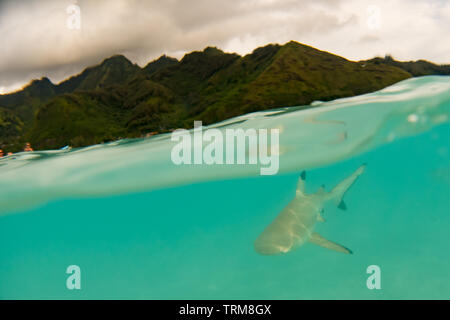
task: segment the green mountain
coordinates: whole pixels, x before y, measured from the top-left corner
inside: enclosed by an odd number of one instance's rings
[[[367,61],[371,63],[378,64],[385,64],[393,66],[398,67],[408,72],[415,77],[421,76],[432,75],[450,75],[450,65],[437,65],[428,61],[423,60],[404,62],[394,60],[391,56],[388,55],[383,58],[378,57]]]
[[[100,65],[87,68],[80,74],[72,77],[58,85],[56,91],[58,94],[69,93],[79,90],[93,90],[110,86],[116,84],[125,84],[137,73],[141,71],[140,67],[132,63],[125,57],[121,55],[117,55],[104,60]]]
[[[14,143],[19,140],[24,128],[24,124],[20,118],[14,114],[14,112],[8,109],[0,107],[0,149],[11,150],[15,148]]]
[[[41,104],[47,102],[56,95],[55,87],[48,78],[43,78],[39,80],[34,80],[22,90],[11,94],[0,95],[0,107],[11,110],[26,123],[30,123],[34,120],[35,113]]]
[[[166,132],[179,127],[191,128],[195,119],[208,124],[249,112],[287,106],[306,105],[315,100],[325,101],[343,97],[347,97],[375,91],[407,78],[428,74],[449,74],[449,66],[439,66],[426,61],[408,62],[399,62],[389,57],[356,62],[292,41],[282,46],[273,44],[262,47],[243,57],[210,47],[187,54],[179,61],[165,55],[141,68],[120,55],[114,56],[54,86],[47,77],[32,82],[22,90],[15,93],[0,96],[0,147],[9,151],[19,151],[26,140],[39,149],[59,148],[66,145],[78,147],[116,139],[120,137],[138,137],[151,132]]]

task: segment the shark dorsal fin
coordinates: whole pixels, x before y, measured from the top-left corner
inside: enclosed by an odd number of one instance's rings
[[[301,196],[305,195],[305,187],[306,173],[307,172],[303,171],[300,176],[298,180],[297,186],[296,193],[297,196]]]
[[[347,207],[344,201],[342,199],[340,203],[338,206],[338,208],[345,211],[346,209],[347,211]]]

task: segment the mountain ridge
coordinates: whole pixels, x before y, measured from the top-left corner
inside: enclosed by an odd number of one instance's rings
[[[203,50],[188,53],[180,60],[164,55],[141,68],[122,55],[115,55],[57,84],[53,83],[46,77],[31,82],[20,91],[0,96],[0,148],[17,152],[25,141],[29,141],[39,149],[58,148],[67,145],[78,147],[116,139],[120,137],[138,137],[150,132],[167,132],[178,127],[191,128],[194,120],[201,120],[208,124],[249,112],[273,108],[309,104],[315,100],[329,100],[372,92],[411,77],[432,74],[450,74],[450,65],[440,66],[426,61],[400,62],[389,56],[356,62],[291,40],[284,45],[270,44],[256,49],[243,57],[235,53],[226,53],[215,47],[208,47]]]

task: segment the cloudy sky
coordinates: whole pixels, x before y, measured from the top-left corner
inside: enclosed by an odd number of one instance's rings
[[[450,0],[203,0],[0,0],[0,93],[16,90],[33,79],[47,76],[55,83],[81,71],[87,66],[93,65],[114,54],[124,54],[132,61],[142,66],[163,54],[181,58],[186,52],[202,49],[207,46],[216,46],[228,52],[249,53],[255,48],[270,43],[284,43],[292,39],[354,60],[371,58],[378,55],[392,54],[396,59],[403,60],[427,59],[439,63],[450,63]]]

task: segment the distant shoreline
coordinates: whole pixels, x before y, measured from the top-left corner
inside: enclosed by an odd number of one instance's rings
[[[251,112],[289,106],[308,105],[315,100],[326,101],[373,92],[410,77],[426,75],[450,75],[450,65],[438,65],[422,60],[414,62],[398,62],[389,56],[356,62],[292,41],[283,45],[273,44],[258,48],[246,56],[227,53],[213,47],[187,54],[180,60],[165,55],[141,68],[121,55],[116,55],[56,85],[47,78],[33,81],[20,91],[0,96],[0,148],[7,152],[18,152],[28,140],[38,149],[57,149],[67,145],[78,147],[114,140],[120,137],[131,138],[144,136],[156,132],[160,133],[169,132],[176,128],[190,128],[196,119],[210,124]]]

